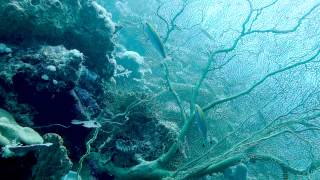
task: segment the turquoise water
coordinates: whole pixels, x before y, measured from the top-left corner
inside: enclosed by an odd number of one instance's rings
[[[98,180],[117,179],[122,180],[159,179],[254,180],[320,179],[319,135],[320,37],[320,3],[316,0],[244,0],[240,1],[220,0],[79,0],[75,1],[55,0],[46,1],[26,0],[4,0],[0,6],[0,117],[0,145],[2,149],[0,164],[1,179],[66,180]]]

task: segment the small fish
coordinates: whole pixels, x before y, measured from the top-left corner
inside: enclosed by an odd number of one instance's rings
[[[210,40],[214,40],[214,37],[206,30],[202,28],[200,28],[200,31]]]
[[[42,149],[49,147],[53,144],[51,143],[42,143],[44,144],[39,144],[23,145],[17,145],[19,146],[12,145],[8,145],[8,147],[11,151],[16,153],[23,152],[27,152],[35,150]]]
[[[198,126],[199,130],[203,136],[206,142],[208,141],[207,134],[207,123],[205,119],[205,115],[202,109],[199,105],[196,104],[195,107],[195,120]]]
[[[8,156],[7,157],[12,155],[13,156],[23,156],[29,152],[32,151],[41,150],[49,147],[54,144],[51,143],[44,143],[42,144],[23,145],[7,145],[4,147],[2,147],[3,152],[4,151],[8,150],[10,151],[6,151],[10,153],[10,155],[8,154],[2,154],[3,158],[4,157]]]
[[[72,120],[71,124],[78,125],[80,125],[87,128],[100,128],[101,126],[101,124],[96,121],[92,120],[85,121],[77,120]]]
[[[145,30],[148,37],[151,42],[151,43],[156,50],[158,51],[161,56],[165,59],[167,58],[167,54],[166,54],[164,46],[161,39],[159,35],[156,31],[155,29],[150,23],[146,22],[145,25]]]

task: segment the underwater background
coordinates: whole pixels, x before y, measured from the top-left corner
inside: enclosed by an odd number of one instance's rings
[[[320,179],[320,0],[113,0],[0,0],[0,180],[7,180],[173,180],[297,180]]]

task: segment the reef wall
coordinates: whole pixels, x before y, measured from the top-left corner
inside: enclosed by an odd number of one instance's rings
[[[64,158],[67,154],[76,162],[85,150],[84,146],[85,140],[90,130],[77,126],[70,126],[73,119],[84,120],[98,115],[104,103],[104,88],[114,73],[115,65],[112,53],[114,49],[113,37],[117,27],[111,20],[111,15],[95,1],[76,0],[72,1],[66,0],[0,0],[0,107],[13,114],[19,124],[33,128],[41,134],[49,133],[57,133],[62,137],[69,153],[65,152]],[[30,154],[24,158],[10,159],[0,159],[0,172],[11,167],[1,168],[8,165],[25,175],[30,176],[31,166],[39,163],[41,157],[46,157],[42,154],[38,155]],[[20,179],[21,177],[14,177],[17,172],[9,171],[8,176],[12,174],[12,179]],[[57,175],[51,173],[52,177],[59,178],[65,171]],[[37,171],[42,174],[46,171],[39,166]],[[21,164],[22,169],[16,168],[17,163]],[[63,142],[59,140],[61,147]],[[82,133],[78,134],[80,129]]]

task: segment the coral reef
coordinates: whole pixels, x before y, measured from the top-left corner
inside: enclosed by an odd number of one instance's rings
[[[97,117],[101,111],[101,110],[97,102],[92,96],[93,95],[86,90],[78,87],[77,86],[74,90],[74,96],[77,97],[79,103],[77,104],[77,108],[80,114],[86,117],[83,118],[85,119],[91,119]]]
[[[78,0],[74,1],[60,0],[39,1],[33,0],[3,0],[0,5],[0,107],[10,111],[19,125],[31,127],[41,133],[53,132],[60,135],[47,134],[43,140],[54,144],[47,149],[42,150],[36,155],[37,162],[33,151],[22,157],[0,159],[0,167],[6,163],[25,176],[19,177],[11,176],[15,179],[23,179],[23,177],[30,177],[30,167],[36,163],[33,169],[33,178],[58,179],[65,175],[70,169],[73,161],[77,161],[84,150],[85,138],[91,130],[78,126],[71,125],[71,120],[86,120],[97,117],[101,113],[101,108],[105,103],[104,85],[114,75],[115,63],[112,53],[114,49],[113,37],[117,26],[111,21],[111,15],[95,1],[89,0]],[[19,143],[29,144],[33,142],[25,138],[33,136],[24,136],[18,139]],[[12,141],[13,136],[1,138],[4,146]],[[66,148],[62,145],[62,136],[65,141]],[[70,151],[70,160],[67,154],[66,147]],[[20,162],[28,158],[30,162]],[[53,154],[50,158],[46,157],[47,154]],[[31,133],[29,129],[20,127],[24,129]],[[0,127],[7,128],[7,124]],[[9,131],[15,133],[14,128]],[[11,119],[6,117],[6,122]],[[77,133],[81,130],[81,134]],[[18,168],[19,164],[22,168]]]
[[[147,76],[148,78],[151,74],[152,76],[152,71],[148,64],[145,61],[144,57],[142,56],[137,52],[128,50],[124,47],[118,44],[115,50],[116,67],[114,77],[118,86],[127,88],[126,89],[126,90],[133,91],[143,91],[145,92],[150,90],[146,85],[145,80]]]
[[[83,59],[83,55],[78,50],[67,50],[62,46],[44,46],[22,49],[12,45],[14,56],[10,57],[9,55],[1,56],[0,66],[0,80],[3,91],[2,102],[1,106],[6,108],[13,112],[20,112],[23,107],[31,115],[37,112],[37,116],[41,117],[44,116],[47,122],[54,122],[59,123],[65,120],[74,117],[75,113],[70,112],[76,100],[70,93],[70,92],[76,85],[79,79]],[[28,107],[20,105],[20,103],[31,105],[32,109]],[[18,118],[18,121],[26,122]]]
[[[108,160],[108,158],[104,155],[99,153],[93,152],[93,154],[92,152],[88,158],[87,163],[87,168],[89,171],[91,176],[98,178],[96,179],[101,179],[105,180],[114,179],[114,177],[113,177],[109,174],[108,173],[105,168],[105,164]]]
[[[86,161],[91,171],[94,176],[104,176],[107,171],[105,165],[109,160],[115,165],[119,167],[130,167],[139,164],[140,158],[149,161],[154,160],[167,151],[170,146],[176,139],[178,130],[176,125],[173,123],[169,124],[161,121],[152,109],[153,105],[150,103],[140,103],[135,104],[135,102],[139,102],[146,98],[143,94],[131,93],[126,93],[120,94],[120,93],[116,95],[117,99],[110,107],[114,108],[111,112],[119,112],[119,114],[112,114],[113,120],[118,124],[113,126],[106,122],[101,122],[102,124],[101,131],[93,145],[92,151]],[[178,151],[174,160],[165,166],[170,169],[176,168],[177,162],[181,162],[183,158],[182,154]],[[133,108],[125,115],[121,116],[120,113],[129,107]]]
[[[76,50],[68,50],[62,46],[36,46],[28,48],[22,48],[16,45],[5,45],[13,51],[11,53],[0,56],[0,93],[0,106],[12,112],[18,123],[27,126],[46,126],[52,124],[60,124],[65,126],[70,126],[71,120],[85,118],[80,107],[83,107],[79,99],[74,93],[74,89],[79,86],[79,80],[82,73],[84,58],[83,54]],[[79,127],[70,127],[67,131],[58,126],[49,126],[44,129],[40,127],[39,132],[43,133],[50,132],[54,132],[64,136],[71,151],[75,152],[73,158],[77,158],[81,154],[83,143],[88,131],[84,130],[80,137],[76,132],[79,131]],[[90,98],[94,101],[93,96],[87,96]]]
[[[18,123],[26,126],[46,127],[38,130],[44,133],[48,131],[58,133],[64,136],[69,147],[73,153],[73,158],[77,158],[82,152],[84,139],[90,130],[84,130],[81,136],[75,136],[80,127],[71,127],[66,131],[60,127],[68,127],[72,119],[84,119],[98,114],[103,98],[103,81],[108,79],[113,75],[115,66],[112,54],[114,47],[113,38],[116,26],[111,19],[111,15],[95,1],[77,1],[55,0],[44,1],[16,0],[12,1],[4,0],[0,6],[0,93],[0,106],[8,110],[15,116]],[[51,124],[59,124],[64,126],[46,126]]]
[[[68,152],[66,148],[64,147],[63,143],[63,139],[57,134],[51,133],[49,133],[44,135],[44,142],[49,143],[53,143],[53,145],[46,149],[39,152],[38,151],[37,158],[37,163],[33,168],[33,179],[36,180],[53,180],[60,179],[71,170],[72,164],[72,163],[68,156]]]
[[[43,143],[43,139],[42,138],[37,132],[32,129],[28,127],[23,127],[16,123],[15,119],[14,119],[10,113],[0,108],[0,146],[4,146],[12,144],[19,144],[21,143],[29,145],[32,144],[38,144]]]
[[[42,179],[40,180],[46,179],[51,180],[59,179],[65,175],[72,168],[72,163],[68,156],[68,150],[64,147],[62,138],[58,135],[53,133],[49,133],[45,135],[42,140],[46,144],[40,144],[25,146],[10,146],[8,150],[12,150],[13,147],[14,152],[20,152],[21,156],[9,156],[4,158],[0,158],[0,166],[1,168],[0,173],[6,177],[10,177],[10,179],[35,179],[33,180]]]
[[[124,124],[122,131],[114,135],[115,139],[109,142],[115,144],[108,144],[108,146],[113,153],[113,161],[115,165],[128,167],[137,164],[137,156],[141,156],[144,160],[153,160],[160,156],[161,154],[165,152],[176,136],[176,132],[159,123],[157,119],[150,118],[142,116],[136,115],[136,117],[131,117],[129,121]]]
[[[116,59],[118,67],[119,65],[123,68],[127,70],[128,70],[128,78],[130,77],[131,79],[135,78],[136,79],[140,79],[143,77],[144,71],[143,67],[144,63],[144,58],[137,53],[138,52],[130,51],[124,51],[120,53],[119,52]]]
[[[0,20],[1,24],[0,31],[0,40],[4,42],[16,44],[27,44],[36,43],[54,45],[63,45],[69,49],[77,49],[83,53],[88,57],[88,61],[86,61],[86,65],[106,79],[112,76],[114,67],[109,61],[114,46],[112,40],[113,34],[115,30],[115,25],[111,19],[111,15],[95,1],[81,1],[55,0],[43,1],[13,0],[15,1],[3,0],[0,6]]]

